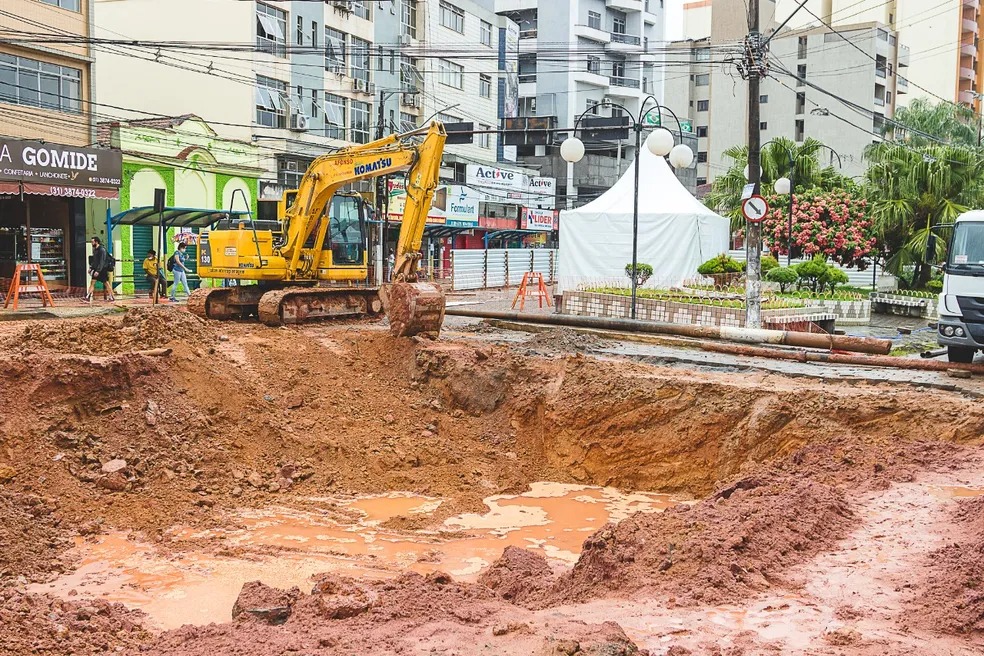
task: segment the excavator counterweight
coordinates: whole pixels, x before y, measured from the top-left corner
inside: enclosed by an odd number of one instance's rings
[[[200,316],[213,319],[256,318],[268,325],[292,324],[322,318],[377,315],[385,310],[393,335],[438,334],[443,323],[445,299],[440,286],[418,281],[418,265],[424,228],[437,183],[446,134],[442,124],[434,121],[428,127],[318,157],[308,168],[297,190],[286,195],[276,228],[259,229],[255,222],[218,226],[200,237],[198,276],[238,281],[236,286],[196,290],[189,300],[189,309]],[[380,288],[365,285],[368,269],[366,202],[356,193],[340,191],[343,186],[357,181],[406,172],[406,199],[390,282]]]

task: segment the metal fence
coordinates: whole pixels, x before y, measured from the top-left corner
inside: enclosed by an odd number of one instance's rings
[[[456,249],[451,251],[451,284],[453,290],[465,290],[512,286],[520,283],[525,272],[538,272],[542,274],[546,283],[553,283],[556,273],[557,249]]]

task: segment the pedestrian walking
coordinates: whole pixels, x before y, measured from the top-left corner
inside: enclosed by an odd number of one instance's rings
[[[387,274],[386,278],[387,282],[392,282],[393,272],[395,265],[395,254],[393,249],[390,249],[387,260],[388,265]]]
[[[150,249],[143,263],[143,267],[149,284],[149,297],[154,298],[156,288],[158,298],[162,297],[167,295],[167,281],[160,262],[155,250]]]
[[[171,289],[170,298],[171,302],[177,302],[177,292],[179,284],[182,285],[186,298],[190,296],[190,289],[187,277],[188,270],[186,266],[186,244],[180,243],[169,261],[169,269],[173,271],[173,285]]]
[[[105,299],[111,302],[116,300],[109,286],[109,275],[115,265],[115,261],[102,244],[99,237],[92,237],[91,242],[93,251],[89,259],[89,269],[90,281],[86,295],[81,299],[86,303],[91,303],[97,281],[103,285]]]

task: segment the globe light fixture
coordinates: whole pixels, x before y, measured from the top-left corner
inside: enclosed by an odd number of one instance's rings
[[[575,163],[583,159],[585,152],[585,148],[583,142],[576,137],[572,136],[564,140],[561,145],[560,150],[561,157],[568,163]]]
[[[749,176],[750,170],[748,166],[749,165],[746,165],[743,170],[744,179],[749,180]],[[760,180],[764,172],[762,168],[760,166],[760,176],[759,174]]]
[[[673,147],[670,153],[669,158],[670,164],[677,169],[685,169],[690,167],[694,159],[694,154],[690,147],[684,144],[680,144]]]
[[[660,157],[665,157],[670,154],[674,147],[674,139],[672,133],[668,130],[664,128],[659,128],[650,133],[646,140],[646,146],[651,153]]]
[[[775,181],[774,188],[775,192],[780,195],[785,195],[790,193],[791,187],[791,182],[789,178],[785,177],[781,177]]]

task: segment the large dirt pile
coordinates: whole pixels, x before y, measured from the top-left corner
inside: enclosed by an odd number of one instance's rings
[[[917,619],[917,623],[933,629],[962,634],[974,633],[980,636],[984,631],[984,496],[962,501],[953,513],[953,531],[948,537],[949,544],[933,553],[930,557],[928,577],[917,585],[919,592],[914,604],[917,611],[911,615]]]
[[[151,307],[130,309],[116,316],[103,316],[71,321],[39,321],[30,323],[1,342],[3,348],[23,353],[40,352],[54,352],[87,355],[108,355],[130,351],[158,348],[177,340],[202,345],[210,339],[203,320],[174,306]]]
[[[692,507],[683,504],[660,514],[638,514],[598,532],[585,541],[581,558],[539,602],[552,604],[575,602],[614,592],[624,596],[653,591],[675,598],[678,603],[730,603],[781,580],[783,571],[826,548],[845,535],[853,518],[840,490],[807,480],[779,478],[772,480],[745,479]]]
[[[65,550],[71,545],[57,513],[57,500],[26,494],[11,493],[0,488],[0,568],[0,580],[9,577],[18,577],[21,581],[32,580],[42,580],[52,573],[62,572],[69,569],[69,563],[63,561],[61,557]]]
[[[136,647],[151,637],[141,626],[142,613],[128,610],[120,604],[110,604],[102,600],[66,601],[43,595],[28,595],[0,588],[0,656],[24,656],[28,654],[39,654],[85,656],[99,654],[115,653],[128,647]]]
[[[426,577],[409,573],[391,581],[367,582],[327,574],[318,581],[310,595],[276,590],[257,583],[248,583],[236,604],[236,619],[231,623],[201,627],[185,627],[164,634],[139,653],[175,656],[211,656],[215,654],[248,653],[252,656],[278,656],[289,653],[320,655],[351,654],[408,654],[453,653],[463,656],[485,654],[507,656],[632,656],[642,654],[615,623],[595,625],[558,618],[545,623],[525,621],[520,609],[502,602],[485,586],[455,582],[447,574],[435,573]]]

